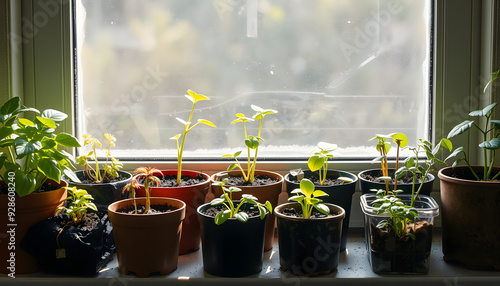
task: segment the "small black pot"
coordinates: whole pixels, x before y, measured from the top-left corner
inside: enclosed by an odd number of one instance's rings
[[[385,189],[385,182],[376,182],[370,181],[364,178],[363,175],[368,174],[375,177],[381,177],[381,169],[369,169],[371,170],[366,170],[359,173],[358,176],[360,183],[360,187],[362,194],[375,194],[371,189]],[[421,191],[420,194],[423,195],[428,195],[432,192],[433,184],[435,176],[431,174],[428,174]],[[412,184],[398,184],[396,188],[403,191],[402,195],[403,194],[412,195]],[[389,174],[392,178],[395,171],[396,170],[392,168],[388,168]],[[389,186],[390,190],[394,190],[394,184],[390,183]],[[415,192],[417,191],[420,185],[418,182],[415,186]],[[410,173],[407,173],[405,176],[413,177]]]
[[[106,213],[99,212],[100,221],[96,227],[89,231],[84,231],[73,226],[66,227],[61,231],[62,226],[67,222],[66,215],[59,214],[48,219],[40,222],[32,227],[21,242],[21,248],[36,258],[42,270],[51,273],[67,274],[81,276],[95,276],[112,258],[115,248],[112,225]],[[61,252],[57,249],[64,249],[65,256],[57,257]]]
[[[110,204],[116,201],[128,198],[128,193],[122,193],[123,188],[131,181],[132,175],[128,172],[122,171],[118,171],[119,177],[123,179],[116,182],[110,183],[88,184],[75,183],[68,180],[70,188],[71,187],[75,186],[79,189],[83,189],[87,191],[94,198],[93,202],[97,207],[99,211],[107,212],[107,209]],[[85,172],[80,170],[75,172],[78,178],[82,180],[86,178]]]
[[[341,252],[345,251],[347,242],[347,236],[349,227],[352,199],[352,195],[354,194],[358,177],[348,172],[335,170],[327,170],[327,177],[330,178],[346,177],[352,179],[354,182],[333,186],[327,186],[315,185],[315,189],[323,191],[329,195],[321,198],[326,203],[336,204],[345,210],[345,217],[343,221],[341,244]],[[291,182],[297,179],[289,173],[285,176],[286,190],[288,194],[295,189],[300,187],[300,183]],[[304,171],[304,178],[310,178],[312,172],[309,170]]]
[[[281,211],[291,207],[299,210],[301,206],[297,203],[285,203],[275,208],[275,214],[277,218],[280,262],[281,268],[286,271],[289,271],[296,275],[305,276],[315,276],[329,273],[336,270],[339,262],[340,246],[343,219],[345,215],[344,209],[338,206],[331,204],[326,204],[330,209],[330,213],[334,215],[333,217],[308,219],[286,216]]]
[[[213,217],[203,214],[203,212],[211,207],[209,203],[200,206],[197,211],[201,229],[202,252],[204,269],[207,273],[218,276],[231,277],[239,277],[246,276],[258,273],[262,270],[263,260],[264,240],[265,226],[270,213],[267,213],[265,218],[261,220],[259,216],[249,218],[247,222],[243,223],[234,219],[229,219],[221,225],[216,225]],[[242,209],[250,208],[250,204],[245,204]]]

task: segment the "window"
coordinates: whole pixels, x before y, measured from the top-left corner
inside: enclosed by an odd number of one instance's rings
[[[159,158],[175,159],[175,141],[168,139],[181,131],[182,126],[175,118],[186,118],[191,104],[184,98],[187,88],[208,95],[212,101],[198,103],[195,116],[213,121],[218,129],[198,128],[188,135],[185,158],[219,159],[221,155],[243,146],[243,132],[240,125],[230,124],[238,111],[251,117],[250,104],[278,110],[277,115],[266,118],[263,137],[266,141],[260,152],[260,158],[294,159],[306,157],[318,140],[337,144],[342,158],[370,158],[374,156],[373,142],[366,141],[377,133],[404,132],[412,143],[418,138],[430,139],[431,63],[433,1],[361,0],[356,1],[344,0],[196,0],[156,1],[77,0],[75,6],[75,28],[77,68],[77,132],[79,136],[86,133],[100,137],[105,131],[114,134],[118,140],[115,155],[124,158]]]

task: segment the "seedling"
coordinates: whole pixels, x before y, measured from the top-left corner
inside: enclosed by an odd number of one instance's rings
[[[56,213],[63,210],[66,210],[65,214],[70,220],[68,225],[78,225],[84,220],[87,213],[88,209],[92,210],[97,211],[96,205],[92,202],[93,198],[86,190],[74,188],[67,188],[68,195],[66,200],[70,201],[69,205],[67,208],[63,206],[57,208],[55,212]]]
[[[260,215],[260,219],[264,219],[266,215],[266,208],[272,214],[272,204],[268,201],[264,204],[259,203],[257,198],[255,196],[248,194],[243,194],[240,201],[236,206],[232,199],[233,193],[242,191],[241,189],[236,187],[231,187],[227,188],[223,185],[228,181],[225,178],[223,181],[217,184],[222,188],[223,192],[220,198],[216,198],[212,200],[210,204],[213,206],[224,205],[226,209],[218,213],[215,218],[215,222],[218,226],[222,224],[230,218],[235,218],[241,222],[246,222],[249,218],[247,213],[240,211],[241,206],[248,203],[254,205],[259,209]]]
[[[400,178],[409,172],[412,173],[412,195],[411,206],[414,206],[415,200],[418,196],[423,186],[423,182],[430,172],[436,163],[447,165],[445,162],[437,158],[437,155],[445,148],[452,152],[452,144],[450,140],[443,138],[434,148],[432,143],[422,139],[418,139],[417,147],[409,148],[414,154],[414,157],[408,157],[404,162],[404,166],[398,169],[395,174],[395,178]],[[425,154],[424,166],[421,165],[419,159],[420,154]],[[419,186],[418,190],[415,190],[417,177],[421,178],[422,182]]]
[[[137,215],[137,206],[135,198],[135,189],[140,185],[139,181],[143,178],[143,183],[145,190],[146,198],[145,209],[144,214],[148,214],[150,211],[150,195],[149,188],[153,186],[160,186],[161,182],[158,176],[162,176],[161,171],[155,168],[139,167],[134,172],[131,182],[124,187],[123,192],[130,191],[132,195],[135,212]]]
[[[418,212],[416,208],[404,204],[396,195],[402,192],[401,190],[396,190],[390,194],[386,194],[385,190],[382,189],[377,191],[376,198],[372,205],[376,208],[375,213],[378,214],[386,214],[391,218],[388,220],[382,220],[377,224],[377,228],[389,227],[393,229],[397,237],[401,239],[407,237],[414,239],[417,238],[410,232],[409,232],[407,227],[410,222],[414,222],[418,216]]]
[[[241,172],[246,182],[253,183],[255,174],[257,160],[258,150],[261,142],[265,142],[261,137],[261,133],[263,125],[263,120],[266,115],[275,114],[279,112],[271,109],[263,109],[255,105],[251,105],[251,108],[257,113],[251,118],[246,117],[243,113],[237,113],[236,116],[237,118],[231,122],[231,124],[238,123],[242,122],[244,132],[245,144],[247,147],[247,171],[244,170],[237,158],[243,151],[239,150],[233,154],[226,154],[221,157],[229,157],[234,158],[236,162],[232,164],[227,168],[227,173],[237,167]],[[247,135],[246,123],[249,122],[254,121],[259,120],[259,127],[257,136]],[[251,160],[251,150],[254,150],[253,157],[253,163]]]
[[[306,179],[302,179],[300,183],[300,188],[296,189],[290,193],[295,195],[291,197],[290,196],[289,201],[298,202],[302,208],[303,218],[310,218],[313,209],[317,210],[321,213],[326,215],[330,213],[330,209],[324,204],[322,204],[322,200],[317,197],[327,196],[329,195],[320,190],[315,190],[315,186],[310,180]]]
[[[89,178],[95,183],[102,183],[107,181],[109,182],[114,178],[118,178],[119,176],[118,172],[123,166],[119,161],[111,156],[111,147],[115,147],[116,138],[112,135],[108,133],[104,133],[104,137],[106,141],[107,147],[103,150],[105,155],[105,162],[103,166],[103,173],[101,174],[99,163],[96,150],[96,147],[102,147],[101,142],[97,139],[88,134],[83,135],[84,141],[84,146],[90,145],[93,149],[86,155],[82,155],[77,158],[77,163],[82,166],[84,166],[84,171],[88,178]],[[93,159],[95,162],[95,168],[92,168],[88,161]]]
[[[435,147],[428,141],[420,139],[416,148],[409,148],[415,155],[415,157],[410,157],[405,160],[404,165],[396,171],[395,176],[396,180],[409,172],[413,175],[411,200],[410,205],[405,205],[397,195],[403,191],[395,189],[391,194],[387,194],[385,190],[376,190],[376,200],[372,202],[377,214],[386,214],[391,218],[388,220],[381,220],[376,227],[380,228],[389,227],[393,229],[396,236],[402,239],[406,237],[417,239],[409,230],[408,224],[415,221],[418,216],[418,212],[415,206],[415,202],[423,186],[423,181],[436,163],[440,163],[446,165],[446,163],[438,159],[437,155],[442,151],[443,147],[451,151],[452,147],[451,141],[443,138]],[[424,163],[425,167],[420,164],[419,157],[421,153],[425,154],[426,158]],[[422,181],[417,191],[415,191],[416,180],[419,175]]]
[[[396,170],[399,169],[399,157],[400,149],[406,147],[408,140],[406,135],[402,133],[394,133],[387,135],[377,135],[369,140],[369,141],[377,139],[378,141],[376,148],[380,155],[371,162],[381,162],[382,177],[379,178],[385,181],[386,194],[389,194],[389,184],[391,177],[389,176],[387,155],[390,149],[390,143],[386,140],[392,140],[397,146],[396,166]],[[396,190],[397,186],[397,181],[395,179],[394,190]]]
[[[197,101],[210,100],[210,98],[204,95],[195,92],[191,90],[187,90],[188,94],[184,96],[193,103],[191,111],[188,120],[186,121],[180,118],[175,118],[184,125],[184,130],[182,134],[178,134],[170,138],[171,139],[176,140],[177,144],[178,169],[177,172],[177,185],[181,185],[182,163],[183,154],[187,133],[195,127],[200,124],[204,124],[212,127],[216,127],[216,125],[210,121],[203,119],[198,119],[196,123],[191,126],[193,115]],[[182,138],[179,143],[179,137],[180,139],[182,135]]]
[[[333,151],[336,150],[337,146],[336,144],[332,144],[324,142],[319,142],[317,145],[315,150],[313,150],[312,155],[308,160],[308,166],[312,173],[313,172],[318,171],[319,175],[320,185],[324,185],[326,181],[327,174],[328,168],[328,159],[334,157]],[[352,182],[352,179],[345,177],[339,177],[338,179],[344,182]]]
[[[449,133],[447,137],[449,139],[457,136],[469,130],[474,126],[482,135],[484,141],[477,146],[483,149],[483,176],[481,177],[474,171],[467,157],[467,153],[463,147],[459,147],[452,152],[446,159],[458,156],[461,153],[463,157],[456,159],[452,165],[454,167],[463,160],[466,163],[474,177],[479,181],[493,181],[499,178],[500,172],[496,174],[492,173],[495,160],[496,152],[500,147],[500,120],[496,120],[492,119],[494,109],[498,103],[493,103],[480,110],[473,111],[469,113],[469,116],[474,117],[481,117],[485,118],[483,125],[481,127],[481,122],[476,122],[473,120],[466,120],[454,127]],[[489,85],[498,79],[500,74],[500,70],[497,71],[492,73],[493,77],[484,88],[484,93]]]

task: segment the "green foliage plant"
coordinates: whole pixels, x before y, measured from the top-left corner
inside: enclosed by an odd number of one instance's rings
[[[301,207],[302,211],[303,218],[310,218],[310,217],[314,208],[321,213],[326,215],[330,213],[330,209],[324,204],[322,204],[322,200],[317,197],[328,196],[328,194],[320,190],[315,190],[315,186],[310,180],[306,179],[302,179],[300,182],[300,187],[292,191],[293,196],[288,199],[290,201],[299,203]]]
[[[417,239],[410,230],[409,224],[416,222],[419,213],[415,207],[415,202],[424,184],[423,181],[415,192],[416,180],[418,176],[424,180],[437,162],[446,166],[445,162],[437,158],[438,154],[445,148],[451,151],[452,147],[451,141],[443,138],[435,147],[428,141],[420,139],[418,141],[417,147],[409,148],[415,155],[406,159],[403,166],[398,169],[395,174],[395,178],[400,178],[408,172],[413,174],[411,201],[409,205],[405,205],[397,195],[403,191],[395,190],[388,194],[383,190],[376,190],[376,199],[372,203],[376,214],[385,214],[389,216],[389,219],[380,221],[377,226],[379,228],[389,227],[393,229],[396,236],[400,239],[404,239],[408,237],[412,239]],[[419,160],[419,157],[421,153],[425,154],[424,167]]]
[[[310,170],[312,172],[318,171],[319,175],[320,185],[324,185],[326,181],[327,174],[328,168],[328,159],[334,157],[333,151],[335,151],[338,145],[324,142],[319,142],[316,147],[313,151],[311,157],[309,158],[307,163]],[[343,182],[352,182],[351,178],[343,177],[337,178]]]
[[[150,213],[150,195],[149,188],[154,186],[158,187],[161,183],[160,179],[158,178],[162,176],[161,171],[155,168],[139,167],[134,172],[132,177],[131,182],[124,187],[123,192],[130,191],[132,195],[135,212],[133,213],[137,214],[137,206],[135,198],[135,189],[141,185],[139,180],[143,180],[142,186],[144,185],[146,197],[145,209],[144,214]]]
[[[4,170],[0,177],[5,183],[14,188],[19,197],[40,191],[48,178],[60,184],[62,173],[73,181],[79,182],[73,170],[76,163],[73,155],[64,150],[60,150],[58,146],[72,148],[81,146],[77,139],[70,134],[62,132],[56,134],[56,129],[67,116],[65,113],[51,109],[47,109],[42,112],[34,108],[28,108],[21,105],[19,97],[14,97],[3,104],[0,108],[0,146],[5,152],[0,152],[0,170]],[[29,113],[34,115],[34,119],[20,117],[20,113]]]
[[[244,132],[244,142],[247,148],[247,171],[245,171],[240,163],[236,158],[243,152],[239,150],[233,154],[226,154],[221,157],[229,157],[234,158],[236,162],[231,164],[227,169],[227,173],[237,167],[241,172],[246,182],[253,183],[255,174],[258,152],[260,142],[264,142],[261,136],[261,133],[263,125],[264,116],[278,113],[278,111],[270,109],[263,109],[255,105],[251,105],[252,110],[256,112],[251,119],[247,117],[241,113],[237,113],[236,116],[237,118],[231,122],[231,124],[242,123]],[[259,127],[257,136],[250,135],[247,133],[246,124],[248,122],[255,121],[259,121]],[[251,150],[254,150],[253,157],[253,163],[251,160]]]
[[[104,133],[104,138],[106,139],[107,147],[104,151],[105,157],[105,162],[103,166],[103,173],[101,174],[96,150],[96,146],[102,147],[101,142],[97,139],[88,134],[83,135],[84,141],[84,146],[90,145],[93,149],[86,155],[82,155],[77,158],[77,163],[82,166],[84,166],[84,171],[88,178],[89,178],[95,183],[102,183],[119,177],[118,171],[123,167],[119,160],[111,156],[111,147],[115,147],[116,138],[112,135],[108,133]],[[95,168],[92,168],[88,161],[93,159],[95,162]]]
[[[209,100],[211,99],[203,94],[199,94],[191,90],[187,90],[188,94],[184,96],[193,103],[191,111],[188,120],[186,121],[180,118],[175,118],[184,125],[184,130],[182,134],[178,134],[170,138],[171,139],[176,140],[177,144],[178,169],[177,172],[177,185],[181,185],[182,163],[183,154],[187,133],[195,127],[200,124],[204,124],[211,127],[216,127],[216,125],[210,121],[203,119],[198,119],[195,124],[191,125],[196,104],[198,101]],[[182,138],[179,143],[179,138],[183,137]]]
[[[67,188],[68,194],[66,201],[70,201],[68,207],[62,206],[56,209],[55,213],[58,213],[59,211],[66,210],[65,214],[70,221],[69,221],[68,225],[77,225],[83,221],[87,213],[88,209],[92,210],[97,211],[96,205],[92,202],[93,198],[86,190],[74,188]]]
[[[468,115],[475,118],[484,117],[484,124],[468,119],[455,126],[449,133],[447,137],[449,139],[457,136],[469,130],[474,127],[481,133],[483,142],[478,145],[479,147],[483,149],[483,176],[481,177],[475,172],[470,163],[465,150],[462,146],[455,149],[446,159],[447,160],[462,154],[462,157],[456,159],[452,165],[452,167],[456,167],[459,162],[463,161],[466,163],[474,177],[479,181],[493,181],[500,178],[500,172],[496,173],[497,174],[492,173],[496,155],[496,151],[500,149],[500,120],[496,120],[492,119],[493,113],[497,103],[493,103],[480,110],[472,111]],[[492,78],[484,88],[484,93],[489,85],[498,79],[500,74],[500,70],[492,73]]]
[[[382,135],[378,134],[374,137],[368,140],[378,140],[376,148],[380,155],[371,162],[380,162],[381,164],[382,175],[381,179],[385,181],[386,194],[389,194],[389,183],[391,179],[389,175],[388,166],[388,160],[387,155],[391,147],[389,142],[386,141],[390,140],[397,145],[396,166],[396,171],[399,167],[399,158],[400,150],[406,146],[408,142],[407,136],[402,133],[393,133],[386,135]],[[394,189],[395,191],[397,188],[397,180],[395,180]]]
[[[266,215],[265,208],[272,214],[272,204],[268,201],[264,204],[259,203],[257,198],[255,196],[248,194],[243,194],[240,201],[236,206],[232,199],[233,193],[242,191],[241,189],[236,187],[231,187],[227,188],[223,185],[228,181],[225,179],[217,184],[222,188],[223,192],[220,198],[216,198],[212,200],[210,204],[213,206],[224,205],[226,209],[218,213],[215,218],[215,222],[218,226],[222,224],[230,218],[236,218],[239,222],[244,222],[248,221],[248,214],[245,212],[239,210],[244,204],[248,204],[255,205],[259,210],[260,215],[260,219],[264,219]]]

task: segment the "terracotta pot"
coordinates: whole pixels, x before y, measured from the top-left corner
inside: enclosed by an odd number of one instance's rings
[[[56,190],[47,192],[29,194],[20,198],[16,194],[13,198],[15,198],[15,210],[8,209],[9,198],[12,198],[8,195],[0,195],[0,225],[0,235],[8,235],[0,239],[0,257],[2,257],[0,264],[0,272],[7,274],[12,272],[9,268],[12,264],[15,268],[15,275],[20,274],[31,273],[39,271],[36,259],[28,254],[20,248],[20,243],[30,227],[41,221],[53,216],[55,210],[62,205],[67,196],[67,192],[65,188],[69,185],[62,179],[60,185],[51,180],[47,180],[47,183],[53,184],[61,188]],[[9,213],[13,213],[15,220],[12,225],[7,224]],[[15,255],[15,263],[8,262],[13,254]],[[10,244],[11,240],[15,242],[13,245]]]
[[[344,171],[332,170],[327,170],[327,178],[347,177],[353,180],[353,182],[337,185],[327,186],[315,185],[315,189],[323,191],[329,195],[321,198],[324,202],[338,205],[345,210],[345,216],[342,227],[341,252],[345,251],[347,242],[347,237],[349,226],[350,215],[351,211],[352,197],[355,191],[358,178],[353,174]],[[289,173],[285,176],[286,188],[287,192],[290,196],[290,192],[297,188],[300,188],[300,183],[292,182],[292,178],[295,182],[296,178]],[[310,170],[304,171],[304,178],[309,178],[312,174]]]
[[[205,215],[204,212],[212,206],[209,204],[204,204],[198,208],[198,215],[201,223],[203,260],[204,270],[208,273],[214,275],[228,277],[239,277],[246,276],[258,273],[262,270],[265,226],[269,215],[267,214],[265,218],[261,220],[259,216],[249,218],[247,222],[243,223],[233,218],[229,219],[221,225],[216,225],[213,217]],[[250,204],[243,204],[242,211],[250,206]]]
[[[186,205],[186,214],[182,226],[182,234],[180,245],[179,254],[185,254],[196,251],[200,248],[200,224],[197,215],[197,208],[205,202],[205,197],[210,187],[210,178],[206,173],[201,173],[206,180],[203,182],[195,185],[179,187],[150,187],[150,196],[155,197],[165,197],[178,199],[183,201]],[[196,177],[201,172],[184,170],[181,174],[192,177]],[[144,197],[145,193],[144,186],[141,185],[139,189],[135,190],[138,197]],[[162,170],[163,175],[177,175],[177,170]]]
[[[107,209],[110,204],[116,201],[128,198],[128,194],[124,194],[122,191],[125,186],[131,181],[132,175],[128,172],[122,171],[118,171],[120,177],[125,178],[123,180],[111,183],[85,184],[69,182],[69,186],[71,187],[75,186],[79,189],[83,189],[87,191],[94,199],[94,203],[97,207],[99,211],[107,212]],[[81,180],[85,178],[84,171],[75,171],[77,177]]]
[[[474,180],[467,166],[459,166],[454,169],[447,167],[440,170],[438,174],[441,184],[443,251],[445,261],[453,261],[461,263],[470,268],[481,268],[486,267],[500,269],[500,225],[499,221],[500,215],[500,181],[478,181]],[[483,166],[473,166],[476,173],[482,173]],[[500,168],[496,167],[492,173],[500,172]]]
[[[300,204],[293,202],[279,205],[274,211],[277,217],[280,264],[283,270],[291,272],[296,275],[307,276],[315,276],[329,273],[337,269],[339,261],[341,240],[342,225],[345,214],[344,209],[336,205],[326,203],[333,217],[321,218],[311,218],[307,219],[303,218],[287,216],[282,211],[288,208],[300,209]]]
[[[159,272],[162,276],[175,270],[177,266],[182,223],[185,215],[185,203],[176,199],[151,197],[151,205],[168,204],[178,209],[170,212],[151,214],[130,214],[118,212],[117,210],[133,205],[133,199],[126,199],[111,204],[108,208],[109,217],[112,222],[117,254],[119,271],[124,274],[131,272],[135,273],[139,277],[146,277],[153,273]],[[146,198],[137,198],[136,200],[138,205],[144,205]]]
[[[371,170],[366,170],[359,173],[358,176],[360,183],[360,187],[362,194],[373,194],[375,193],[369,190],[374,189],[385,189],[385,182],[376,182],[370,181],[364,178],[362,174],[369,174],[373,176],[379,177],[382,169],[369,169]],[[435,178],[433,174],[428,174],[428,179],[425,181],[420,194],[424,195],[428,195],[432,192],[433,184]],[[412,194],[412,184],[405,183],[407,184],[398,184],[396,188],[403,191],[402,195],[403,194]],[[394,168],[389,168],[389,173],[391,177],[394,174],[395,170]],[[394,184],[390,183],[389,186],[390,190],[394,190]],[[415,193],[418,189],[421,184],[415,184]],[[406,176],[411,176],[410,172]]]
[[[268,201],[272,204],[273,208],[277,206],[278,202],[278,197],[282,190],[283,180],[284,182],[283,176],[275,172],[255,170],[255,175],[266,175],[279,181],[271,185],[259,186],[238,186],[242,191],[233,194],[233,200],[240,200],[242,194],[250,194],[258,198],[259,203],[264,203]],[[273,245],[275,222],[275,215],[271,214],[266,224],[264,251],[272,250]],[[222,189],[218,186],[213,184],[222,180],[229,173],[225,172],[220,172],[211,176],[212,186],[212,192],[216,198],[222,196]],[[240,171],[230,171],[228,176],[240,176]]]

